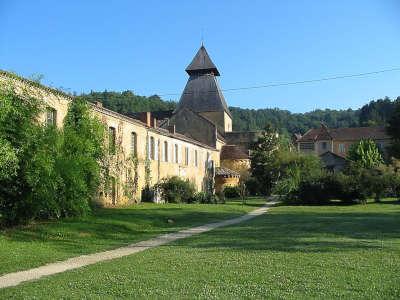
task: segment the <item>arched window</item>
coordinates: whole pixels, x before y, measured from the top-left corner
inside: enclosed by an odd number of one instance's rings
[[[194,163],[197,168],[198,166],[198,152],[199,151],[195,150],[194,155]]]
[[[164,162],[168,162],[168,142],[166,141],[164,141],[164,147],[163,151],[164,149],[163,154]]]

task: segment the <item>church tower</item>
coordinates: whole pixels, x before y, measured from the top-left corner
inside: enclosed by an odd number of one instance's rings
[[[178,106],[175,111],[176,112],[184,108],[189,109],[199,114],[213,123],[217,126],[219,132],[223,134],[232,131],[232,117],[218,83],[216,76],[221,76],[217,68],[209,56],[204,46],[202,45],[195,56],[192,61],[185,70],[190,76],[180,99]]]

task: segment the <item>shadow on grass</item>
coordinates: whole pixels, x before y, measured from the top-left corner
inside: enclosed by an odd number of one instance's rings
[[[294,212],[292,213],[271,213],[257,218],[249,222],[242,223],[238,225],[224,228],[207,233],[207,238],[194,239],[184,245],[189,247],[206,249],[225,248],[242,251],[268,251],[291,252],[310,252],[314,253],[335,252],[358,250],[386,249],[399,250],[400,246],[400,212],[370,213],[359,212],[349,213],[330,213]],[[178,241],[177,246],[182,243]]]
[[[1,231],[1,237],[10,242],[16,242],[26,244],[33,243],[39,245],[38,247],[47,246],[55,250],[70,253],[83,253],[101,249],[107,249],[127,244],[162,234],[180,230],[189,226],[195,226],[243,215],[244,211],[236,210],[222,210],[216,206],[214,212],[211,205],[204,209],[192,205],[172,207],[156,206],[128,208],[118,208],[98,209],[94,215],[79,219],[68,219],[60,221],[39,223],[14,228]]]

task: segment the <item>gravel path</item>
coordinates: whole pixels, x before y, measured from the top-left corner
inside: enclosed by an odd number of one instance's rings
[[[237,224],[251,219],[257,216],[264,214],[275,202],[269,202],[268,204],[245,215],[235,218],[223,221],[208,224],[179,231],[174,233],[166,234],[144,241],[139,242],[112,250],[74,257],[63,261],[52,263],[39,267],[23,271],[6,274],[0,277],[0,288],[4,288],[14,286],[26,281],[36,280],[42,277],[64,272],[100,262],[114,259],[140,252],[145,250],[163,245],[178,240],[202,233],[210,231],[216,228]]]

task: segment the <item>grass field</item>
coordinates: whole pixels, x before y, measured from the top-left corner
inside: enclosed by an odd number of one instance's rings
[[[0,290],[0,298],[166,298],[262,298],[299,299],[303,298],[396,299],[400,298],[400,206],[391,200],[380,204],[345,206],[281,206],[271,209],[267,214],[248,222],[215,230],[204,234],[110,262],[106,262],[21,285],[17,287]]]
[[[245,213],[265,203],[265,199],[257,198],[251,198],[247,205],[243,205],[238,201],[232,201],[225,204],[211,205],[199,204],[165,204],[161,205],[146,203],[125,208],[115,209],[111,208],[98,210],[95,215],[82,219],[73,219],[56,222],[38,223],[27,226],[0,231],[0,274],[32,268],[50,262],[84,254],[106,250],[166,233],[175,231],[192,226],[234,217]],[[172,219],[174,223],[168,223],[168,219]]]

